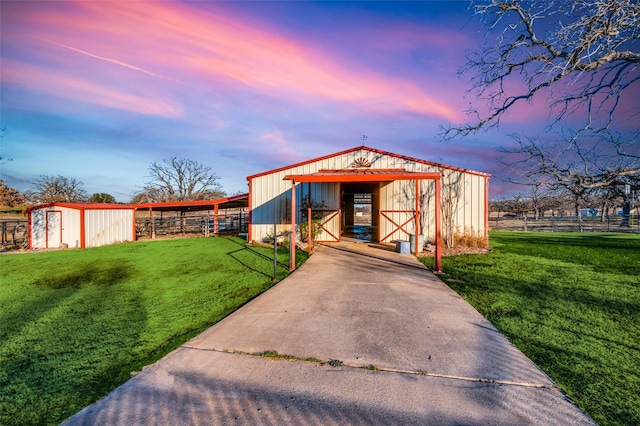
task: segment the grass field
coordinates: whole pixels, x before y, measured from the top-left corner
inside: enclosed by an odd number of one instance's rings
[[[576,233],[536,233],[492,232],[489,237],[493,251],[485,255],[466,255],[443,258],[443,268],[447,272],[440,277],[468,301],[553,379],[572,399],[601,425],[640,425],[640,235]],[[425,259],[427,266],[433,260]]]
[[[1,281],[0,286],[0,425],[29,424],[56,424],[83,408],[129,378],[131,373],[155,361],[273,285],[273,250],[266,248],[246,249],[243,240],[232,238],[200,238],[119,244],[84,250],[73,250],[0,256]],[[278,261],[288,265],[288,253],[284,250],[278,254]],[[283,278],[289,268],[279,267],[279,278]],[[298,258],[301,262],[306,256],[302,252]]]

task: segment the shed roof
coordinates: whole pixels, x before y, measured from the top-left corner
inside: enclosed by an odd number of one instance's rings
[[[248,194],[242,194],[238,195],[211,200],[178,201],[166,202],[144,203],[133,205],[137,209],[147,209],[169,211],[173,210],[184,211],[188,211],[207,210],[217,205],[223,208],[239,208],[248,206]]]
[[[80,210],[120,210],[124,209],[133,210],[137,209],[170,210],[206,210],[217,205],[224,208],[231,208],[246,207],[248,204],[248,194],[237,195],[213,200],[182,201],[132,204],[89,203],[82,203],[60,202],[42,204],[28,208],[27,212],[38,209],[57,206]]]
[[[477,175],[485,177],[491,177],[491,174],[451,166],[416,158],[406,156],[385,151],[365,146],[359,146],[353,148],[316,158],[264,172],[248,176],[247,179],[249,181],[255,178],[301,166],[326,159],[362,150],[397,158],[413,162],[441,168],[444,169],[463,172]]]
[[[54,202],[33,206],[28,208],[27,212],[43,208],[54,207],[56,206],[79,210],[109,210],[107,209],[116,210],[131,210],[135,209],[135,205],[125,204],[99,203],[84,203],[62,202]]]

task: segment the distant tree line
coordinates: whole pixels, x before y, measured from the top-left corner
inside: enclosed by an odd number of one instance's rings
[[[133,197],[131,203],[199,200],[206,199],[214,199],[224,197],[225,193],[219,183],[220,178],[210,167],[189,159],[172,157],[160,163],[154,162],[149,167],[149,180]],[[22,193],[16,189],[8,186],[0,179],[0,206],[14,207],[61,202],[117,203],[115,199],[110,193],[95,193],[90,196],[84,188],[83,182],[77,179],[60,175],[42,175],[33,181],[30,189]]]
[[[591,210],[590,215],[597,215],[603,223],[607,217],[616,216],[622,210],[623,214],[629,214],[631,207],[640,208],[640,187],[631,187],[628,196],[624,191],[624,187],[612,187],[591,191],[578,198],[569,191],[552,193],[543,191],[540,186],[533,186],[528,194],[520,194],[504,199],[490,201],[490,211],[501,216],[508,215],[518,218],[527,218],[536,220],[548,217],[561,217],[572,216],[581,219],[585,210]],[[636,199],[635,204],[631,198],[635,195]]]

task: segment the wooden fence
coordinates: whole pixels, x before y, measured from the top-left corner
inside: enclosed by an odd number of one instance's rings
[[[581,221],[576,216],[564,217],[545,217],[536,219],[529,217],[516,218],[500,217],[491,217],[489,221],[490,230],[517,231],[546,232],[611,232],[640,233],[640,215],[632,215],[625,220],[622,216],[613,216],[607,217],[593,216],[583,217]]]

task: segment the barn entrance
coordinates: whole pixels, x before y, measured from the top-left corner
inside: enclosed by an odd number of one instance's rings
[[[376,242],[379,240],[378,229],[379,205],[379,183],[347,183],[342,185],[342,237],[351,238],[361,241]]]

